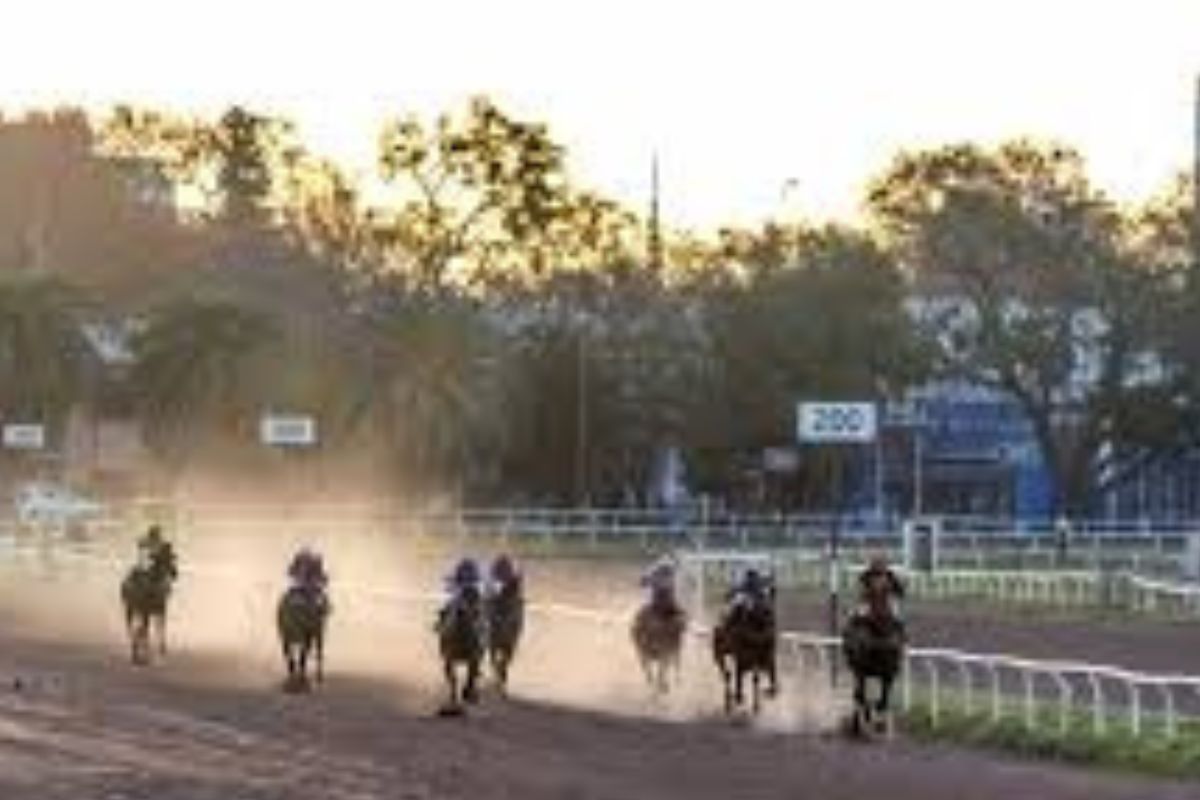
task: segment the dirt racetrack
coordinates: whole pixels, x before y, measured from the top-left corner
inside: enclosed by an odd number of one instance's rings
[[[399,610],[344,599],[331,634],[329,683],[309,696],[281,694],[270,621],[270,596],[258,599],[230,586],[215,592],[182,585],[176,608],[175,651],[166,663],[138,670],[126,664],[115,605],[115,576],[92,573],[34,581],[4,573],[0,616],[0,797],[4,800],[366,800],[370,798],[658,799],[859,798],[982,800],[1021,798],[1113,799],[1196,798],[1197,786],[1100,773],[903,740],[873,745],[852,744],[828,732],[810,708],[776,727],[733,724],[715,717],[711,686],[690,686],[679,704],[656,709],[641,693],[624,633],[531,626],[531,635],[517,665],[513,700],[490,697],[467,719],[436,718],[437,685],[425,616],[398,621]]]

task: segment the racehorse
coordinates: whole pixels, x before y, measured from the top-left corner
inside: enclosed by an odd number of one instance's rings
[[[724,614],[712,634],[713,655],[721,675],[725,692],[725,709],[728,714],[745,704],[744,681],[747,674],[751,677],[751,710],[755,715],[761,711],[762,679],[766,678],[768,685],[766,691],[767,697],[774,697],[778,690],[776,663],[776,624],[772,598],[769,591],[754,598],[748,597],[732,605]]]
[[[851,722],[851,731],[857,735],[869,730],[881,732],[887,728],[889,701],[893,685],[902,663],[905,638],[904,628],[894,613],[887,592],[869,586],[866,597],[867,609],[851,616],[843,630],[843,651],[848,665],[854,676],[854,694],[855,710]],[[870,678],[877,679],[879,686],[878,699],[873,703],[869,702],[866,689]]]
[[[326,624],[330,611],[328,600],[324,592],[318,588],[293,585],[285,591],[278,602],[276,620],[282,653],[287,669],[285,688],[290,691],[302,691],[309,688],[308,664],[310,653],[315,659],[314,671],[316,684],[323,682],[323,649]]]
[[[152,654],[151,627],[158,628],[158,653],[164,657],[167,651],[166,634],[166,611],[174,576],[172,567],[167,561],[156,559],[141,559],[130,570],[122,581],[120,590],[130,642],[131,660],[133,664],[148,664]]]
[[[448,710],[455,712],[461,711],[463,703],[474,703],[479,699],[477,686],[486,644],[481,594],[475,586],[462,589],[440,612],[436,627],[449,697]],[[459,664],[466,667],[465,681],[460,687],[458,671]]]
[[[506,691],[509,668],[515,655],[524,626],[524,598],[520,580],[512,580],[502,584],[498,590],[490,591],[485,598],[486,643],[488,657],[501,694]]]
[[[663,695],[669,693],[672,674],[678,675],[680,658],[687,621],[685,612],[674,603],[663,603],[652,600],[644,604],[635,615],[631,629],[632,638],[647,682],[655,693]]]

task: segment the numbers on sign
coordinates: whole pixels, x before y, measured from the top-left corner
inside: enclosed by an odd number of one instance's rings
[[[844,407],[829,406],[813,408],[813,431],[819,434],[838,434],[853,433],[861,430],[865,427],[866,421],[863,410],[858,407]]]
[[[865,443],[875,440],[877,423],[875,406],[868,402],[847,402],[809,403],[799,403],[798,428],[798,437],[801,442],[820,443]]]

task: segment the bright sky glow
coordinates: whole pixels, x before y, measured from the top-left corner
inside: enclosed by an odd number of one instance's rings
[[[739,0],[727,2],[648,0],[459,0],[367,2],[363,0],[104,0],[19,0],[6,6],[0,36],[0,104],[10,107],[61,101],[97,105],[119,100],[209,111],[235,101],[292,115],[314,147],[362,169],[369,168],[379,121],[387,114],[455,109],[470,94],[488,92],[514,112],[545,119],[570,150],[572,170],[582,180],[629,203],[645,204],[652,151],[661,153],[665,217],[682,225],[748,222],[773,214],[853,215],[863,181],[881,169],[897,149],[966,138],[992,141],[1019,134],[1059,137],[1082,148],[1102,186],[1133,199],[1162,184],[1190,162],[1195,76],[1200,69],[1200,0]]]

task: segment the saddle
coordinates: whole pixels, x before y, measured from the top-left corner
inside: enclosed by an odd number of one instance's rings
[[[877,639],[886,639],[898,637],[901,642],[905,641],[907,637],[904,622],[891,612],[884,613],[874,612],[868,609],[860,608],[853,613],[849,621],[849,625],[866,630],[871,636]]]
[[[328,615],[331,611],[331,605],[326,592],[322,587],[300,583],[291,585],[287,592],[288,603],[299,602],[314,607],[323,615]]]

